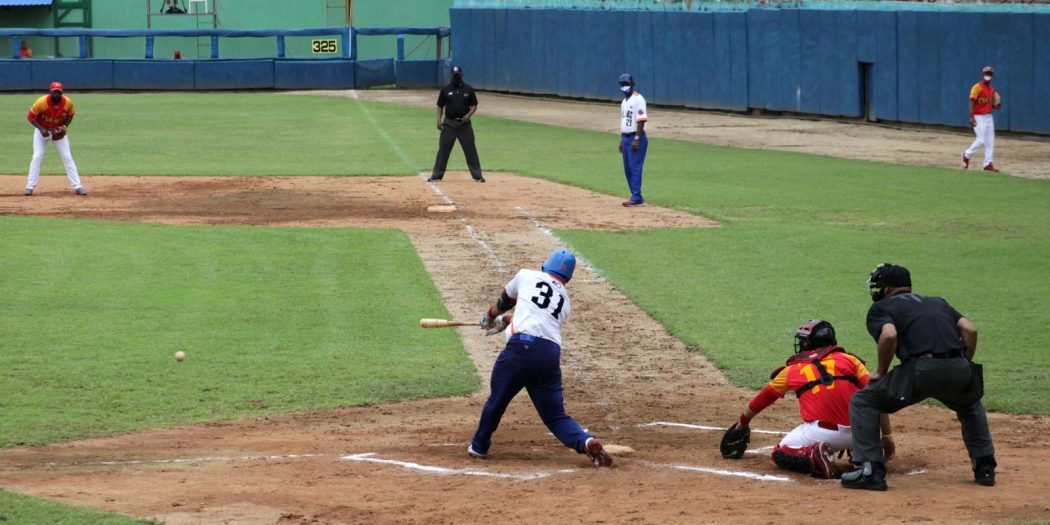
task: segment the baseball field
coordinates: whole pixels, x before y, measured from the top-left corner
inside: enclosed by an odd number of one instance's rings
[[[52,148],[35,196],[22,197],[33,129],[23,119],[33,95],[0,95],[0,211],[0,325],[4,334],[0,358],[0,516],[13,523],[136,523],[98,510],[170,523],[454,523],[508,520],[533,523],[710,522],[731,514],[737,522],[800,521],[793,502],[839,494],[837,483],[797,477],[774,468],[763,449],[798,421],[796,403],[788,398],[757,418],[753,453],[730,465],[717,454],[717,439],[772,370],[790,355],[794,328],[811,317],[832,321],[844,346],[871,362],[876,351],[862,324],[869,301],[863,282],[874,265],[888,261],[910,267],[917,292],[944,296],[978,326],[1001,482],[992,490],[974,485],[953,414],[933,404],[907,409],[896,418],[899,457],[889,464],[891,491],[853,504],[879,522],[1038,522],[1050,518],[1050,497],[1043,491],[1050,454],[1045,337],[1050,246],[1050,181],[962,170],[733,147],[662,138],[657,107],[645,178],[646,208],[622,209],[625,188],[615,135],[530,121],[528,112],[502,119],[480,113],[475,124],[487,184],[451,172],[439,186],[423,182],[436,149],[433,110],[345,97],[275,94],[69,94],[78,110],[68,136],[89,196],[73,196]],[[565,397],[568,411],[606,441],[635,448],[612,469],[596,471],[549,436],[524,396],[512,405],[487,462],[470,461],[465,452],[501,342],[474,329],[419,330],[420,317],[476,319],[519,267],[538,267],[550,248],[568,246],[586,260],[571,284],[575,311],[565,330]],[[839,510],[821,506],[806,515],[831,519]],[[428,212],[428,206],[451,203],[452,213]],[[457,148],[450,169],[466,168]]]

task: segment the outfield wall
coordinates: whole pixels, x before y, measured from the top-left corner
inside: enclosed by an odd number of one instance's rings
[[[868,116],[879,120],[967,127],[968,90],[980,77],[980,68],[987,63],[996,67],[995,85],[1004,95],[1004,106],[996,115],[996,128],[1050,134],[1050,29],[1050,14],[929,11],[896,11],[777,9],[751,9],[744,12],[693,12],[453,8],[450,14],[454,31],[453,54],[475,87],[490,90],[610,100],[618,99],[617,75],[632,72],[641,91],[651,103],[739,111],[758,109],[844,117],[864,117],[866,82]]]

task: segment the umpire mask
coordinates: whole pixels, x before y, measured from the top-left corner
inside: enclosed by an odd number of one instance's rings
[[[453,85],[458,87],[463,84],[463,74],[462,69],[458,66],[452,67],[452,81]]]

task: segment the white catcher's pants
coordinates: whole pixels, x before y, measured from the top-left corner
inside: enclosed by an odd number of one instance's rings
[[[53,143],[65,167],[66,174],[73,189],[82,188],[81,182],[75,162],[71,154],[68,136],[55,142],[51,137],[43,137],[38,130],[34,129],[33,155],[29,169],[27,189],[34,189],[39,182],[41,166],[46,152],[46,147],[49,142]]]
[[[805,422],[798,426],[790,432],[780,441],[780,445],[795,448],[801,448],[823,442],[829,443],[831,451],[838,452],[852,447],[852,436],[851,427],[838,425],[838,430],[825,429],[821,427],[815,422]]]
[[[970,147],[964,153],[968,159],[972,159],[974,154],[983,146],[984,148],[984,161],[982,166],[985,167],[993,163],[993,157],[995,137],[994,124],[992,114],[974,115],[976,123],[974,130],[976,138]]]

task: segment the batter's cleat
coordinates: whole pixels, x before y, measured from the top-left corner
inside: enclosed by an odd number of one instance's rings
[[[427,182],[439,182],[443,179],[441,178],[437,178],[432,176],[427,179]]]
[[[34,190],[31,188],[26,188],[24,192],[24,195],[27,196],[32,196]]]
[[[842,487],[846,488],[879,491],[886,491],[888,487],[885,480],[885,467],[883,463],[865,462],[858,469],[842,474],[841,483]]]
[[[993,455],[972,460],[972,466],[974,474],[975,482],[983,486],[995,486],[995,468],[997,465]]]
[[[812,476],[825,479],[836,479],[841,477],[842,471],[835,463],[834,456],[830,449],[830,444],[821,442],[818,446],[814,447],[810,458],[812,465]]]
[[[966,155],[964,152],[962,155],[962,161],[963,167],[964,169],[968,169],[970,160]]]
[[[88,195],[87,194],[86,190],[82,187],[78,187],[80,188],[76,188],[75,193],[77,195],[84,196]]]
[[[1000,171],[994,164],[990,163],[984,167],[984,171],[994,172],[998,172]]]
[[[478,459],[487,459],[489,453],[481,453],[474,450],[472,445],[468,447],[467,452],[470,457]]]
[[[485,183],[486,181],[483,176],[479,178],[474,179],[473,178],[474,182],[481,183]]]
[[[613,465],[613,458],[606,452],[598,439],[593,437],[587,439],[585,443],[585,450],[587,455],[591,460],[595,467],[608,467]]]
[[[642,206],[645,204],[643,203],[636,202],[630,199],[625,201],[621,204],[625,207],[633,207]]]

